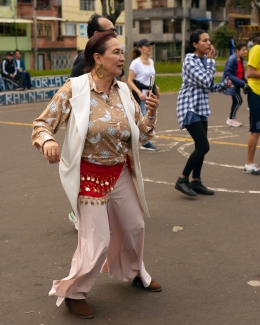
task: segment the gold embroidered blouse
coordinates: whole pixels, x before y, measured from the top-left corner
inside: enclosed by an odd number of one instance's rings
[[[119,86],[115,78],[110,90],[109,97],[99,89],[89,73],[90,87],[91,92],[90,97],[90,112],[88,130],[82,156],[83,159],[95,164],[106,165],[113,165],[119,163],[124,163],[126,155],[130,147],[130,141],[131,133],[129,122],[117,90]],[[43,144],[48,140],[54,140],[54,135],[65,121],[69,118],[72,107],[69,100],[72,96],[71,81],[68,79],[66,83],[60,88],[41,115],[33,121],[33,125],[32,142],[41,152]],[[147,116],[143,117],[139,106],[134,99],[131,92],[131,98],[135,105],[135,121],[139,128],[140,132],[139,139],[141,143],[145,143],[153,137],[156,123],[156,120],[147,118]]]

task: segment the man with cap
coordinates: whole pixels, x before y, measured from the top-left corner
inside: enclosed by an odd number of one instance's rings
[[[13,61],[13,53],[9,51],[6,53],[6,57],[7,58],[3,59],[1,66],[1,74],[4,80],[6,80],[10,83],[17,87],[17,90],[24,90],[23,85],[23,77],[22,75],[18,75],[18,71],[16,66],[14,62]]]
[[[105,31],[110,30],[114,31],[117,36],[117,34],[116,29],[112,22],[108,19],[102,16],[97,14],[93,14],[90,18],[88,22],[88,26],[87,30],[88,38],[90,39],[94,34]],[[74,62],[72,68],[70,77],[77,77],[84,74],[85,63],[84,54],[84,49],[77,57]],[[119,80],[125,82],[124,74],[123,70],[121,75],[116,78]]]

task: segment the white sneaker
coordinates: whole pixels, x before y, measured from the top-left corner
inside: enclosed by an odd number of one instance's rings
[[[75,227],[76,230],[78,230],[78,221],[73,211],[71,211],[68,216],[69,219]]]
[[[243,171],[245,173],[253,175],[260,175],[260,171],[257,167],[257,164],[253,164],[249,165],[246,164]]]
[[[226,122],[227,125],[234,127],[238,127],[242,126],[242,123],[237,121],[236,119],[230,119],[228,118]]]

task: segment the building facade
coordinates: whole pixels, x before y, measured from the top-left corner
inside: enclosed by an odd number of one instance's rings
[[[71,0],[62,0],[62,16],[64,20],[62,26],[63,35],[72,35],[77,36],[77,50],[80,51],[84,49],[88,40],[87,33],[87,22],[91,16],[95,13],[102,15],[102,9],[100,0],[77,0],[72,3]],[[118,32],[118,39],[122,46],[125,47],[125,30],[124,25],[125,17],[123,11],[118,18],[116,23],[116,27]]]
[[[31,26],[32,22],[31,20],[18,18],[17,13],[17,0],[0,0],[0,54],[0,61],[4,58],[7,51],[13,51],[18,48],[27,53],[31,52]],[[26,63],[29,67],[29,54],[26,57]]]
[[[133,24],[134,42],[136,43],[139,39],[144,38],[155,42],[155,49],[153,57],[156,61],[173,60],[180,60],[181,56],[181,50],[183,33],[185,33],[185,41],[189,39],[190,32],[198,28],[207,30],[211,36],[215,29],[219,26],[228,24],[230,29],[238,30],[238,37],[242,38],[238,26],[246,24],[251,24],[255,17],[249,10],[238,8],[227,8],[225,0],[137,0],[133,0]],[[183,31],[183,21],[185,18],[185,23],[186,31]],[[244,35],[244,39],[248,38],[248,35]]]
[[[32,50],[29,54],[30,62],[30,68],[34,70],[35,64],[35,58],[36,60],[38,70],[60,70],[72,67],[73,59],[77,52],[77,37],[72,35],[63,35],[61,25],[64,20],[61,15],[61,2],[58,0],[37,0],[37,9],[35,13],[33,6],[33,0],[19,0],[17,6],[17,16],[33,20],[36,15],[37,28],[37,38],[34,37],[35,26],[32,23],[31,38],[31,44]]]

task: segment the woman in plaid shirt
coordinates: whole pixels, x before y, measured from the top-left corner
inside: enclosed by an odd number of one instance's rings
[[[198,29],[191,34],[188,48],[186,50],[186,54],[182,70],[182,76],[183,82],[178,96],[177,109],[177,113],[179,124],[181,129],[186,128],[193,139],[195,143],[195,149],[190,156],[182,173],[176,183],[175,188],[185,194],[191,196],[196,196],[197,193],[207,195],[214,195],[213,191],[204,186],[201,182],[200,176],[205,154],[209,151],[209,143],[207,138],[208,116],[211,114],[208,100],[209,92],[222,92],[226,89],[232,87],[232,83],[228,78],[218,84],[214,84],[215,62],[214,58],[215,54],[214,48],[211,44],[208,34],[203,30]],[[192,181],[189,183],[189,176],[192,171]]]

